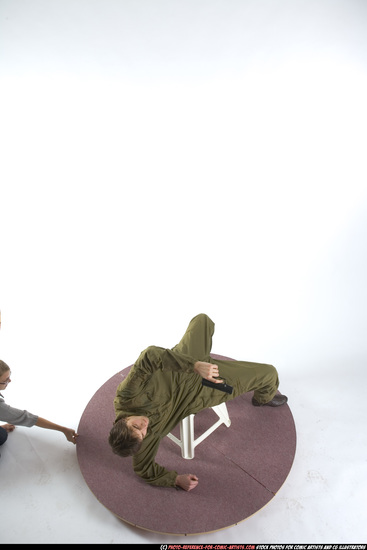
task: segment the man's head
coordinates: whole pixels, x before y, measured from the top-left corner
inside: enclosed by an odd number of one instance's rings
[[[143,440],[146,435],[149,422],[148,418],[144,416],[128,416],[117,421],[113,426],[110,432],[109,439],[109,443],[114,453],[120,456],[125,457],[136,454],[140,448]]]
[[[10,368],[9,367],[4,361],[0,360],[0,391],[5,389],[11,380],[10,376],[11,376]]]

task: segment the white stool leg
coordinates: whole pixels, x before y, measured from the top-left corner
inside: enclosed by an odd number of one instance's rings
[[[225,402],[216,406],[211,407],[218,417],[217,421],[198,438],[195,441],[194,434],[194,414],[188,416],[180,421],[180,439],[179,439],[170,433],[166,435],[178,445],[181,447],[181,453],[183,458],[188,459],[194,458],[194,452],[195,446],[199,444],[223,423],[228,427],[231,425],[231,421],[229,417],[228,411]]]
[[[224,403],[223,403],[216,406],[213,406],[212,408],[225,425],[228,427],[231,425],[231,420],[230,420],[226,404]]]
[[[185,418],[180,422],[180,427],[181,449],[182,457],[186,459],[190,459],[194,458],[194,449],[195,445],[194,440],[194,415],[192,414]]]

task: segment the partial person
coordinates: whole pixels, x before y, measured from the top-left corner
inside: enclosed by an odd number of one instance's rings
[[[197,486],[199,480],[195,474],[179,474],[175,471],[170,471],[154,461],[161,439],[165,436],[184,418],[201,410],[218,405],[253,390],[252,405],[258,407],[266,406],[277,407],[284,405],[287,401],[287,397],[278,393],[279,380],[277,371],[273,365],[250,362],[212,359],[210,355],[215,324],[206,314],[199,314],[191,320],[181,341],[173,349],[151,346],[144,350],[130,370],[125,380],[118,385],[114,401],[115,421],[109,435],[109,443],[114,453],[122,457],[133,456],[133,470],[150,485],[179,488],[189,491]],[[234,388],[231,394],[202,384],[202,378],[217,385],[224,382]]]
[[[14,431],[15,426],[20,426],[31,427],[36,426],[47,429],[59,431],[63,433],[68,441],[75,444],[78,436],[75,430],[56,424],[46,419],[31,413],[26,410],[17,409],[5,403],[4,396],[0,392],[0,421],[7,422],[0,426],[0,445],[3,445],[7,439],[10,432]],[[4,361],[0,360],[0,391],[4,391],[8,386],[11,381],[11,371],[9,366]]]

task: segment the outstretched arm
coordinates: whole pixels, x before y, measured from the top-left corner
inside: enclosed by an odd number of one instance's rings
[[[58,431],[63,432],[68,441],[69,441],[75,444],[78,436],[78,434],[72,429],[58,425],[38,416],[38,419],[35,425],[42,428],[54,430]]]
[[[198,374],[203,378],[216,383],[220,383],[224,381],[215,377],[219,377],[219,370],[218,365],[200,361],[196,361],[194,365],[194,371]],[[177,476],[175,482],[176,485],[186,491],[189,491],[193,489],[198,485],[199,481],[197,476],[192,474],[182,474]]]

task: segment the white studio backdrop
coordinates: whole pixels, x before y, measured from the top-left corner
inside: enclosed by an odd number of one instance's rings
[[[194,315],[205,311],[217,324],[213,351],[239,359],[275,363],[282,381],[287,375],[296,380],[295,367],[309,373],[311,387],[319,370],[348,368],[365,376],[367,192],[366,145],[367,109],[367,4],[356,1],[198,1],[168,1],[2,0],[0,4],[1,218],[0,259],[1,358],[13,368],[13,384],[7,391],[7,401],[54,421],[76,427],[88,400],[104,381],[133,362],[142,349],[152,344],[173,347]]]

